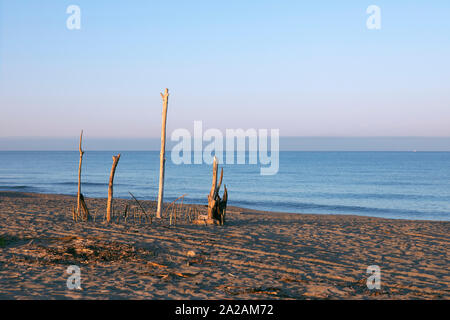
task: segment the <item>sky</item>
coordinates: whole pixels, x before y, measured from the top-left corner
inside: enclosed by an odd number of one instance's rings
[[[202,120],[204,128],[280,129],[280,136],[331,137],[450,137],[450,1],[355,1],[234,1],[184,1],[18,0],[14,1],[0,0],[0,138],[23,137],[78,138],[81,128],[89,138],[154,138],[160,135],[162,104],[160,94],[166,87],[170,90],[167,134],[178,128],[186,128],[192,132],[194,120]],[[68,5],[78,5],[81,10],[81,29],[69,30],[66,25]],[[377,5],[381,10],[381,30],[369,30],[365,24],[370,15],[365,12],[369,5]]]

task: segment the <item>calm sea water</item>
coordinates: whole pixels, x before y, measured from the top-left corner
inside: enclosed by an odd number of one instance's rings
[[[392,218],[438,220],[450,221],[450,152],[281,152],[279,173],[272,176],[261,176],[259,165],[224,165],[224,181],[229,191],[229,205],[267,210],[306,213],[351,214]],[[75,195],[77,191],[78,152],[6,152],[0,152],[0,190],[13,190],[27,192],[55,193]],[[129,191],[133,193],[137,198],[155,200],[157,196],[159,168],[159,152],[123,152],[116,171],[114,192],[117,197],[130,198]],[[165,201],[171,201],[183,194],[187,194],[185,202],[206,204],[211,182],[211,165],[173,165],[169,156],[166,166]],[[87,197],[106,197],[113,152],[88,152],[83,157],[82,193]]]

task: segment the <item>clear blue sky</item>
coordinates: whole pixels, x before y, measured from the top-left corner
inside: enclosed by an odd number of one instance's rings
[[[204,120],[204,128],[279,128],[281,136],[450,136],[450,1],[263,1],[170,1],[14,0],[0,0],[0,137],[17,136],[77,137],[81,128],[91,137],[158,137],[160,132],[161,99],[159,93],[167,86],[171,91],[168,120],[168,133],[177,128],[192,128],[194,120]],[[381,8],[382,30],[367,30],[366,25],[366,8],[373,3]],[[67,30],[66,25],[66,9],[71,3],[81,7],[81,30]]]

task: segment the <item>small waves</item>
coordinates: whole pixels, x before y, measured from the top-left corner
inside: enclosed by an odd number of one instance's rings
[[[390,208],[383,208],[362,206],[346,205],[322,204],[312,202],[278,201],[265,200],[259,201],[252,201],[243,200],[230,202],[230,205],[245,207],[256,209],[272,211],[280,211],[296,213],[303,213],[346,214],[362,215],[384,217],[388,218],[391,217],[403,218],[408,219],[412,216],[419,217],[424,216],[425,212],[416,210],[409,210]],[[449,212],[434,211],[430,211],[425,214],[429,217],[435,217],[435,219],[439,219],[448,220]]]
[[[108,184],[107,183],[103,183],[87,182],[82,182],[82,186],[108,186]],[[77,186],[78,184],[78,182],[58,182],[53,184],[58,185],[73,186]]]
[[[34,186],[20,185],[0,185],[0,190],[5,191],[24,191],[35,192],[39,191],[39,188],[33,187]]]

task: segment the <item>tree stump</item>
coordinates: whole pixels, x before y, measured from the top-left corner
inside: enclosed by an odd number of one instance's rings
[[[227,189],[224,184],[224,191],[223,196],[224,197],[220,198],[219,193],[223,178],[223,168],[221,169],[221,173],[220,178],[218,183],[217,180],[218,162],[216,157],[214,157],[213,168],[213,174],[212,185],[210,193],[208,196],[208,214],[206,219],[196,219],[199,221],[194,221],[194,223],[199,224],[214,224],[223,225],[225,222],[227,201],[228,197]]]

